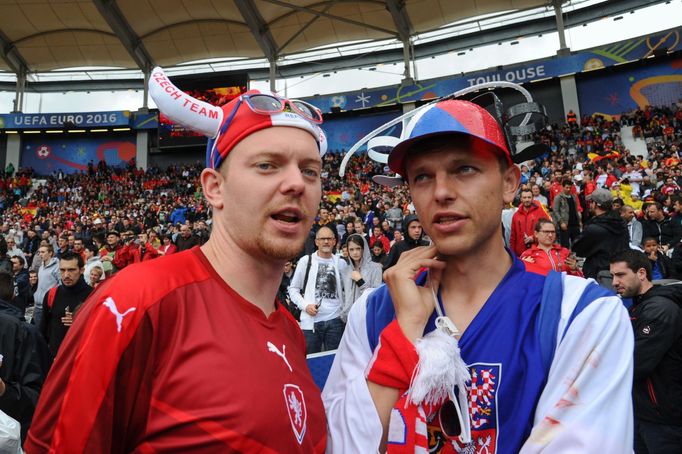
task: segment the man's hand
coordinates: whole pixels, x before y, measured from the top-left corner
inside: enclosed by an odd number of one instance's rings
[[[305,311],[307,313],[312,316],[316,316],[318,312],[318,309],[316,305],[314,304],[310,304],[306,306]]]
[[[61,321],[64,326],[71,326],[73,323],[73,314],[68,310],[65,311],[65,316],[61,318]]]
[[[6,386],[3,380],[1,378],[0,381],[0,397],[3,396],[6,391]]]
[[[565,263],[568,267],[570,270],[575,271],[577,268],[577,258],[573,255],[571,254],[566,258]]]
[[[441,274],[447,264],[437,259],[437,248],[433,246],[418,247],[402,254],[396,265],[388,269],[384,274],[384,279],[388,287],[395,309],[397,321],[405,336],[413,343],[423,335],[423,331],[429,318],[435,309],[434,298],[432,294],[431,285],[436,292],[439,286]],[[423,287],[416,285],[415,280],[416,274],[423,268],[430,268],[430,281]]]
[[[562,222],[560,225],[560,229],[564,231],[567,231],[567,224]]]

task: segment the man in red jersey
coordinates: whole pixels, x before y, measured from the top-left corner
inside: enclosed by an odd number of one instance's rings
[[[173,87],[159,67],[152,72],[149,89],[158,107],[169,117],[211,137],[207,150],[207,167],[201,174],[202,191],[214,214],[211,238],[203,246],[127,267],[101,285],[79,311],[57,357],[41,396],[25,449],[30,454],[46,452],[77,453],[174,452],[193,453],[323,453],[326,447],[326,423],[320,394],[306,366],[304,335],[286,309],[275,300],[284,263],[302,249],[321,199],[321,156],[327,145],[320,127],[321,114],[312,106],[252,90],[219,108],[195,99]]]
[[[510,238],[510,248],[519,257],[527,250],[531,247],[534,242],[534,228],[539,219],[550,217],[540,203],[534,200],[532,191],[524,188],[521,192],[519,208],[512,217],[512,222]]]

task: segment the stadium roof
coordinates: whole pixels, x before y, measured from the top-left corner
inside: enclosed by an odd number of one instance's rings
[[[249,79],[263,80],[285,78],[317,72],[389,63],[413,61],[458,50],[556,31],[553,4],[562,4],[564,24],[569,27],[639,9],[666,0],[317,0],[302,0],[2,0],[0,20],[0,89],[6,91],[33,91],[39,92],[142,87],[144,71],[158,64],[170,70],[169,74],[247,72]],[[404,76],[410,77],[407,63]]]
[[[320,46],[343,42],[397,38],[403,41],[416,34],[430,31],[465,18],[503,11],[525,9],[551,4],[549,0],[367,0],[361,1],[339,0],[332,1],[276,0],[3,0],[0,18],[0,42],[4,51],[0,69],[15,72],[40,72],[72,67],[94,67],[98,66],[142,69],[152,65],[174,66],[185,62],[218,58],[264,58],[272,60]]]

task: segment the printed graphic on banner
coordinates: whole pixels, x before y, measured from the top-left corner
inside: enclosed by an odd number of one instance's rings
[[[132,127],[135,129],[157,129],[159,125],[159,112],[136,112],[133,117],[133,123]]]
[[[327,135],[328,151],[334,153],[346,152],[349,148],[374,129],[384,124],[400,115],[399,111],[369,115],[364,115],[361,117],[339,118],[327,120],[321,125]],[[397,131],[388,131],[387,134],[398,136],[399,134],[401,125],[396,125]]]
[[[622,70],[608,74],[582,78],[578,82],[578,91],[581,114],[600,114],[610,118],[634,109],[642,109],[649,105],[669,106],[682,98],[682,58],[662,63],[653,63]]]
[[[108,137],[96,138],[79,138],[57,139],[38,137],[25,137],[22,150],[20,163],[21,167],[32,167],[38,175],[48,175],[60,170],[65,173],[74,173],[88,170],[88,163],[92,162],[95,167],[102,159],[110,166],[123,166],[136,156],[136,137],[132,136],[117,137],[115,141]]]

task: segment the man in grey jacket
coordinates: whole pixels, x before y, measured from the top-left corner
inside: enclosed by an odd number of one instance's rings
[[[42,259],[42,263],[38,271],[38,280],[37,289],[34,295],[35,305],[33,319],[35,324],[39,326],[42,314],[42,304],[44,296],[50,289],[59,285],[60,280],[59,261],[54,254],[54,249],[51,244],[40,246],[38,253]]]
[[[562,180],[562,192],[556,195],[553,202],[552,215],[559,229],[559,239],[562,246],[568,248],[580,233],[581,227],[580,216],[578,211],[580,206],[576,196],[572,194],[573,182],[569,179]]]

